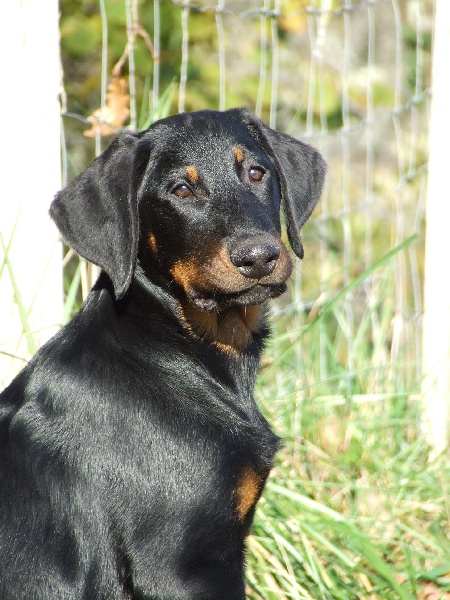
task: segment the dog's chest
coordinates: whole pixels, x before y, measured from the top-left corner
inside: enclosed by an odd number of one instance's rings
[[[199,573],[207,572],[212,564],[225,573],[239,570],[243,555],[243,546],[253,515],[255,506],[263,490],[277,446],[277,438],[268,430],[254,430],[253,434],[239,435],[217,424],[205,423],[177,419],[176,427],[165,422],[162,429],[148,428],[146,436],[140,435],[141,445],[134,456],[117,453],[107,468],[114,472],[112,480],[106,481],[106,492],[99,494],[107,510],[114,505],[112,530],[120,530],[133,563],[142,565],[142,569],[135,572],[136,581],[141,581],[144,589],[148,582],[158,579],[167,566],[160,558],[157,548],[170,548],[171,560],[181,572],[194,563]],[[127,531],[122,530],[124,507],[126,508]],[[127,454],[131,450],[129,437]]]
[[[261,494],[267,478],[272,467],[273,459],[277,446],[277,438],[268,431],[255,431],[243,439],[217,425],[213,427],[196,425],[193,430],[188,423],[184,432],[163,432],[157,441],[153,437],[148,446],[150,452],[140,475],[145,479],[145,485],[154,499],[156,490],[164,490],[164,495],[150,504],[169,514],[177,514],[188,523],[200,514],[206,523],[209,517],[212,523],[222,521],[225,527],[232,523],[238,526],[246,524]]]

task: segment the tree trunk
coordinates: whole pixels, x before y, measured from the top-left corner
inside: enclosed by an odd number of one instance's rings
[[[448,409],[450,401],[450,307],[449,246],[450,198],[448,180],[449,174],[448,145],[450,137],[450,111],[448,106],[450,97],[450,79],[448,75],[450,51],[450,0],[436,0],[432,81],[432,98],[429,143],[429,176],[426,218],[425,288],[425,308],[423,324],[423,385],[424,419],[425,431],[432,450],[432,456],[440,455],[448,445]]]
[[[3,58],[2,91],[0,98],[0,118],[2,133],[2,188],[0,204],[0,384],[6,384],[38,347],[55,332],[61,319],[63,306],[61,248],[56,229],[48,217],[48,209],[53,196],[61,185],[60,144],[60,112],[59,99],[61,84],[58,23],[59,15],[57,0],[10,0],[3,4],[0,22],[0,54]]]

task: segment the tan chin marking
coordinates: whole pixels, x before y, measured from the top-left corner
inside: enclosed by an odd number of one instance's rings
[[[182,260],[175,262],[170,270],[170,272],[173,278],[183,289],[186,295],[188,295],[194,282],[198,285],[202,282],[200,270],[196,262],[192,259],[188,259],[186,260]]]
[[[228,250],[224,245],[220,244],[215,247],[207,249],[202,253],[207,257],[202,259],[193,256],[177,260],[173,265],[170,272],[175,281],[183,288],[187,296],[193,290],[202,290],[206,293],[235,294],[246,290],[249,286],[249,281],[231,262]],[[273,273],[266,277],[262,278],[261,283],[269,285],[278,284],[288,279],[292,269],[292,260],[284,245],[278,240],[280,248],[280,257]]]
[[[226,354],[234,356],[245,350],[251,343],[253,335],[258,332],[261,326],[264,314],[264,305],[236,307],[229,308],[221,313],[208,313],[198,310],[191,305],[181,305],[182,320],[186,328],[195,337],[213,345]]]
[[[228,254],[223,247],[217,252],[211,252],[212,258],[205,264],[201,265],[198,260],[194,257],[178,260],[171,266],[170,273],[173,278],[182,288],[188,297],[192,290],[198,289],[212,293],[219,289],[222,294],[237,293],[245,289],[248,280],[240,274],[236,268],[227,258]]]

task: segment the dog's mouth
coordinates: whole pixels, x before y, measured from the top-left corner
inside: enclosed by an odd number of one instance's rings
[[[276,298],[283,294],[287,288],[286,283],[270,285],[257,283],[251,287],[241,292],[226,294],[214,293],[206,293],[195,291],[191,291],[189,299],[195,308],[208,313],[219,312],[234,306],[250,306],[263,304],[269,299]]]

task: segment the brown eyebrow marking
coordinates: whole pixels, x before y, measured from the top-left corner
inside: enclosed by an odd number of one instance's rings
[[[243,149],[239,147],[235,147],[234,150],[234,155],[238,164],[242,163],[244,160],[244,153]]]
[[[186,174],[189,179],[193,184],[197,183],[199,179],[199,174],[197,169],[194,165],[190,165],[186,167]]]
[[[149,233],[147,238],[149,247],[154,254],[157,254],[158,252],[158,247],[155,236],[153,233]]]

